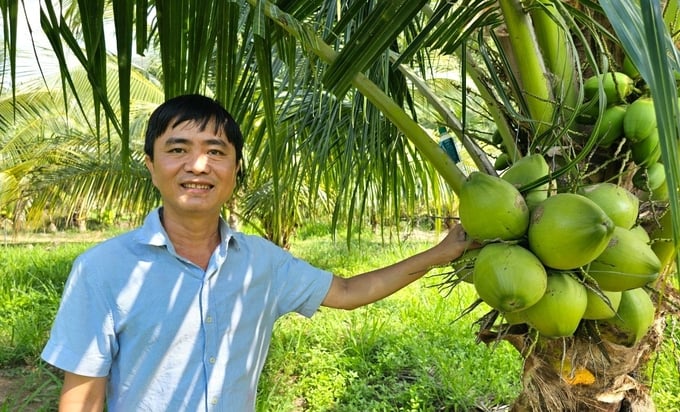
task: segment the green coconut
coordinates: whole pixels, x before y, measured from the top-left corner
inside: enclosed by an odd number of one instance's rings
[[[659,137],[659,132],[656,127],[649,136],[643,140],[632,144],[630,147],[632,160],[639,166],[647,166],[655,163],[659,161],[661,157],[661,149]]]
[[[652,191],[659,188],[666,181],[665,166],[661,163],[657,162],[638,169],[635,173],[632,180],[635,187],[647,191]]]
[[[494,169],[497,170],[503,170],[510,166],[512,163],[512,159],[511,159],[509,154],[504,152],[503,152],[495,159],[494,164]]]
[[[562,272],[549,273],[547,280],[547,288],[542,298],[536,303],[521,313],[529,324],[543,336],[552,338],[573,336],[586,310],[588,298],[585,286],[570,273]]]
[[[579,193],[594,201],[611,218],[615,225],[623,228],[630,229],[636,223],[639,210],[639,199],[632,193],[624,188],[613,183],[603,182],[582,187],[579,191]]]
[[[472,239],[482,242],[498,240],[513,240],[518,239],[524,235],[528,227],[530,214],[526,203],[520,192],[510,183],[500,178],[476,171],[472,171],[462,186],[459,195],[459,215],[461,223],[466,232]]]
[[[665,183],[661,185],[655,189],[653,189],[649,197],[650,200],[660,202],[668,201],[669,197],[668,187],[666,183],[664,182]]]
[[[587,288],[587,304],[583,319],[597,320],[600,319],[607,319],[615,316],[620,303],[622,292],[602,291],[594,291]]]
[[[651,97],[640,97],[629,105],[624,118],[624,135],[630,142],[634,143],[639,142],[649,137],[657,126],[657,121],[655,111],[654,102]]]
[[[587,269],[588,275],[596,281],[602,290],[613,291],[621,291],[641,287],[655,280],[658,276],[661,269],[661,262],[648,243],[644,242],[638,235],[624,228],[616,227],[611,238],[603,252],[591,262]]]
[[[547,276],[545,268],[534,254],[518,244],[492,243],[482,247],[475,264],[473,278],[474,286],[480,298],[490,306],[502,312],[516,312],[527,308],[536,303],[543,295],[546,288]]]
[[[627,109],[627,105],[623,104],[608,107],[602,115],[596,137],[599,145],[603,147],[609,147],[614,142],[620,139],[623,135],[623,122]]]
[[[622,72],[608,72],[590,77],[584,81],[584,93],[586,101],[599,96],[599,89],[601,84],[607,100],[607,105],[615,104],[624,101],[627,96],[631,94],[634,89],[634,81],[629,76]]]
[[[630,232],[634,234],[642,241],[647,244],[650,244],[651,240],[649,233],[646,230],[643,226],[637,225],[630,229]]]
[[[516,325],[526,323],[526,319],[524,315],[524,311],[518,311],[516,312],[506,312],[502,313],[503,317],[508,324],[512,325]]]
[[[501,176],[502,179],[511,183],[517,188],[520,189],[524,186],[546,176],[550,173],[550,168],[543,155],[537,154],[531,154],[518,160],[507,169]],[[539,203],[547,198],[550,185],[550,183],[546,182],[526,192],[524,197],[530,211]]]
[[[602,321],[600,326],[601,334],[604,338],[615,343],[622,344],[628,346],[634,346],[646,335],[654,321],[655,310],[655,306],[648,293],[643,288],[636,288],[622,292],[620,303],[615,317]]]
[[[612,236],[615,225],[611,218],[593,201],[583,195],[572,193],[561,193],[550,197],[541,203],[532,211],[528,234],[529,248],[546,266],[556,269],[565,270],[577,268],[588,264],[602,253]]]

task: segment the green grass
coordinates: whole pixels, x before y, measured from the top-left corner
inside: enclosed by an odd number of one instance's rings
[[[0,273],[0,366],[29,363],[36,358],[37,349],[44,343],[59,302],[65,277],[70,268],[70,262],[75,255],[84,249],[84,245],[64,244],[60,245],[44,244],[45,245],[13,246],[4,246],[0,248],[0,259],[3,263]]]
[[[310,320],[295,315],[287,317],[278,323],[268,362],[260,386],[260,411],[290,410],[290,405],[321,411],[395,411],[473,410],[477,406],[488,406],[509,403],[518,393],[521,362],[514,349],[502,344],[494,350],[474,342],[473,316],[454,321],[475,298],[470,285],[462,285],[446,298],[436,285],[440,280],[432,275],[379,302],[350,312],[324,309]],[[401,244],[384,245],[377,240],[363,241],[360,247],[355,246],[348,252],[343,242],[313,238],[296,242],[291,251],[317,265],[328,269],[342,276],[349,276],[393,262],[424,249],[431,242],[410,240]],[[272,409],[272,405],[282,405],[281,409]]]
[[[48,336],[52,320],[57,309],[65,278],[69,271],[72,259],[87,246],[81,244],[38,244],[40,245],[0,246],[0,260],[2,264],[0,271],[0,378],[5,382],[15,382],[12,386],[7,398],[0,404],[0,411],[47,411],[56,410],[56,400],[59,393],[61,378],[60,373],[39,361],[39,354]]]
[[[650,377],[650,386],[655,403],[658,411],[676,411],[680,410],[680,393],[677,388],[680,388],[680,322],[677,318],[668,316],[667,325],[665,332],[665,338],[663,344],[663,350],[657,353],[650,361],[648,365],[648,373]]]
[[[470,315],[457,319],[475,298],[473,287],[462,283],[447,296],[436,286],[441,277],[428,276],[383,301],[352,311],[323,309],[310,320],[297,315],[286,316],[277,324],[258,394],[258,411],[455,411],[490,410],[494,405],[510,404],[520,390],[521,362],[519,354],[505,342],[492,347],[476,343],[474,322],[485,310],[479,307]],[[64,281],[74,257],[90,244],[71,244],[0,247],[0,376],[0,380],[17,382],[15,389],[4,402],[0,401],[0,411],[55,411],[61,374],[38,359],[59,301]],[[365,234],[361,243],[352,242],[349,251],[344,240],[333,242],[323,229],[317,225],[307,230],[300,230],[291,250],[296,255],[342,276],[349,276],[390,263],[422,250],[432,244],[432,240],[411,238],[401,243],[382,244],[379,237]],[[680,402],[676,389],[680,383],[677,359],[680,334],[678,325],[670,322],[664,348],[649,366],[655,377],[651,384],[658,410],[676,410]]]

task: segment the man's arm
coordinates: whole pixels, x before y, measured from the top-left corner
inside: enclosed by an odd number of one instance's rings
[[[438,244],[431,248],[392,265],[348,278],[334,277],[329,291],[322,303],[323,306],[344,309],[353,309],[379,300],[401,289],[421,277],[431,269],[448,263],[462,255],[466,249],[480,247],[467,238],[462,226],[458,225],[451,229],[445,238]]]
[[[59,407],[59,412],[99,412],[103,411],[104,406],[107,378],[105,377],[88,377],[74,374],[66,371],[60,398]]]

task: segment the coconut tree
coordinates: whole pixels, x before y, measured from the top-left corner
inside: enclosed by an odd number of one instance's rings
[[[95,116],[88,108],[94,107],[86,92],[91,89],[86,73],[83,69],[71,72],[73,86],[83,97],[79,103],[72,95],[53,92],[60,89],[59,76],[24,82],[20,93],[0,99],[0,113],[2,128],[0,155],[0,166],[4,179],[2,187],[4,212],[13,220],[16,229],[44,229],[58,217],[64,225],[82,226],[90,213],[109,213],[120,218],[133,218],[159,201],[141,163],[141,142],[137,141],[132,148],[136,160],[124,174],[120,161],[120,141],[107,139],[105,135],[96,138],[95,126],[91,121]],[[130,108],[133,118],[131,129],[138,135],[143,134],[143,126],[149,110],[162,101],[162,90],[138,70],[132,76],[133,103]],[[84,109],[67,112],[63,109],[77,107],[80,103]],[[115,80],[108,86],[116,91]],[[115,66],[109,66],[110,73],[115,73]]]
[[[471,179],[440,148],[417,121],[413,94],[417,92],[457,136],[478,169],[497,184],[493,163],[502,169],[534,154],[545,160],[550,172],[515,184],[526,202],[531,191],[574,194],[590,183],[612,182],[646,196],[639,217],[652,237],[660,266],[667,268],[651,290],[657,298],[656,326],[629,347],[605,336],[606,327],[596,322],[579,321],[576,332],[551,340],[538,330],[536,321],[507,321],[511,315],[496,308],[480,320],[480,339],[487,341],[505,339],[514,344],[525,359],[524,389],[515,406],[516,410],[622,410],[626,404],[640,409],[651,402],[643,384],[635,379],[661,340],[663,323],[675,290],[669,276],[678,248],[677,100],[672,73],[678,67],[673,42],[676,2],[668,2],[663,9],[658,1],[578,2],[499,0],[459,4],[451,2],[403,1],[348,2],[296,1],[273,3],[251,0],[247,2],[215,1],[112,2],[121,86],[124,91],[134,38],[139,53],[156,44],[161,55],[161,74],[166,96],[193,91],[212,91],[238,118],[253,141],[254,176],[264,198],[299,204],[300,197],[286,195],[291,188],[312,198],[333,197],[336,215],[355,216],[375,205],[377,210],[398,209],[418,188],[434,201],[444,192],[434,178],[418,187],[419,177],[431,178],[434,170],[463,204]],[[42,23],[59,57],[71,50],[88,72],[97,109],[114,127],[123,147],[130,147],[125,91],[121,95],[120,116],[107,93],[100,70],[105,39],[101,16],[107,2],[80,2],[77,12],[91,23],[83,27],[83,44],[77,42],[65,13],[46,1],[41,9]],[[625,139],[603,145],[604,136],[613,126],[604,115],[613,102],[629,105],[647,92],[655,102],[660,156],[666,171],[667,198],[651,184],[651,171],[641,173],[639,188],[632,185],[634,174],[652,164],[643,164]],[[437,52],[458,62],[461,110],[443,100],[427,64]],[[580,264],[568,277],[603,299],[605,293]],[[18,1],[4,3],[10,65],[14,49],[11,29]],[[282,227],[292,208],[272,208],[266,218],[272,228]],[[494,127],[476,130],[469,118],[479,109]],[[613,74],[624,71],[626,56],[641,74],[630,81]],[[129,167],[129,149],[120,149],[122,169]],[[71,85],[71,76],[62,63],[64,84]],[[159,24],[146,25],[150,13]],[[305,174],[299,169],[310,166],[313,173]],[[469,104],[478,98],[484,105]]]
[[[598,8],[574,8],[570,5],[550,2],[517,3],[500,1],[496,10],[502,18],[502,26],[490,26],[493,43],[503,54],[495,54],[483,38],[459,52],[460,43],[454,43],[450,50],[469,59],[480,51],[486,64],[492,82],[476,85],[490,92],[489,108],[501,107],[502,114],[495,117],[506,152],[514,164],[522,156],[538,153],[552,161],[552,172],[523,182],[521,189],[525,195],[548,180],[556,179],[558,192],[569,192],[593,182],[612,181],[625,186],[630,164],[624,156],[631,156],[621,144],[609,151],[603,148],[601,128],[612,126],[604,123],[607,102],[624,96],[609,96],[598,72],[623,70],[624,52],[643,70],[642,81],[650,88],[652,96],[669,111],[663,117],[658,111],[655,115],[666,120],[667,155],[663,156],[664,164],[677,165],[677,128],[672,115],[676,102],[674,85],[668,68],[677,64],[675,59],[667,60],[666,55],[673,55],[675,49],[662,19],[659,5],[648,2],[641,9],[633,4],[618,1],[616,6],[601,2],[610,19]],[[543,318],[556,315],[544,306],[539,318],[509,319],[517,315],[513,309],[499,305],[482,320],[480,338],[486,341],[508,339],[525,357],[524,391],[514,406],[519,410],[618,410],[626,405],[642,410],[649,407],[650,401],[643,387],[632,378],[657,348],[668,301],[675,301],[671,314],[677,311],[675,292],[670,292],[666,277],[655,292],[668,295],[659,299],[658,328],[632,348],[610,345],[618,339],[603,339],[597,324],[586,321],[575,324],[580,328],[564,334],[545,332]],[[670,265],[678,244],[669,242],[675,199],[668,203],[672,212],[652,211],[652,222],[664,216],[666,233],[657,238],[654,248],[663,261],[656,269]],[[594,108],[596,124],[584,128],[584,115]],[[465,226],[464,206],[469,190],[461,193],[461,218]],[[491,191],[487,190],[474,198],[477,209]],[[591,76],[597,81],[595,87],[590,80],[582,87],[573,87]],[[490,262],[500,265],[505,260],[497,253]],[[482,72],[471,64],[470,70],[476,80]],[[602,67],[594,56],[610,56]],[[562,312],[574,312],[575,307],[561,306]],[[498,321],[498,312],[506,312],[506,320]],[[532,224],[541,217],[541,213],[532,213]],[[677,194],[677,184],[671,183],[667,186]],[[578,277],[589,287],[588,276]],[[515,102],[515,105],[499,104],[493,101]],[[561,336],[557,341],[541,335]],[[552,294],[567,288],[550,288]],[[645,51],[639,44],[654,45]],[[668,182],[676,181],[671,175],[676,172],[669,172]],[[652,201],[666,198],[652,195]],[[493,299],[481,296],[488,303]],[[519,296],[526,299],[526,291]]]
[[[439,207],[448,196],[432,166],[411,155],[412,147],[402,134],[384,143],[378,138],[397,129],[372,105],[366,105],[361,95],[338,99],[330,94],[316,96],[310,87],[299,87],[321,77],[323,67],[298,67],[297,62],[305,61],[305,54],[291,46],[290,37],[269,20],[265,12],[237,2],[215,2],[207,7],[206,2],[187,1],[152,4],[153,23],[148,29],[140,17],[132,24],[130,9],[124,9],[115,2],[44,4],[41,9],[41,25],[61,66],[63,93],[72,95],[76,102],[73,106],[84,112],[83,97],[93,104],[93,135],[120,141],[119,160],[123,174],[128,170],[136,136],[130,135],[130,124],[128,78],[133,65],[129,50],[133,33],[142,33],[135,36],[137,48],[146,54],[145,62],[157,55],[161,62],[161,81],[166,95],[198,91],[214,95],[232,112],[249,138],[247,158],[251,160],[248,199],[260,198],[255,207],[246,207],[243,218],[262,222],[264,235],[283,246],[299,218],[282,211],[297,210],[304,193],[307,205],[318,204],[318,196],[328,196],[320,185],[331,185],[341,190],[334,193],[333,214],[336,223],[352,210],[361,210],[415,208],[413,191],[420,190],[420,199],[431,199],[431,207]],[[68,62],[74,60],[87,71],[92,90],[84,93],[75,88]],[[101,54],[115,48],[113,60],[118,65],[118,77],[94,68],[101,67]],[[325,126],[323,137],[302,146],[310,150],[301,155],[297,154],[303,136],[318,136]],[[350,122],[337,115],[342,112],[370,120],[362,123]],[[5,38],[9,56],[14,52],[16,39],[10,32]],[[400,179],[390,170],[410,170],[407,179]],[[146,16],[146,7],[141,2],[134,12],[136,16]],[[393,200],[374,195],[387,189],[394,193]],[[115,47],[111,47],[112,37],[104,34],[112,25],[115,30]],[[9,7],[6,27],[12,27],[13,8]],[[115,94],[104,85],[117,80]],[[357,182],[361,189],[352,191],[348,181]],[[392,181],[364,178],[383,175]],[[288,162],[292,155],[299,157],[302,162]],[[296,189],[311,184],[310,191]],[[280,205],[269,211],[264,205]],[[390,214],[398,220],[399,211]],[[384,156],[392,151],[399,156]],[[99,23],[96,16],[106,16]],[[318,113],[321,106],[327,112]]]

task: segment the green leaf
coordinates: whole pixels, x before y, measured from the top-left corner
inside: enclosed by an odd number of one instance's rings
[[[655,106],[662,158],[666,171],[669,196],[669,205],[672,217],[673,239],[677,267],[680,267],[680,202],[678,190],[680,182],[680,161],[678,153],[680,122],[677,88],[674,75],[678,73],[680,68],[678,52],[665,25],[659,3],[651,0],[640,0],[640,7],[633,0],[602,0],[601,4],[621,41],[623,48],[648,84]]]
[[[361,23],[360,27],[354,32],[342,51],[332,64],[324,77],[323,82],[330,91],[340,97],[347,93],[352,83],[353,77],[358,73],[362,72],[375,62],[378,56],[383,55],[404,28],[407,22],[411,21],[426,2],[425,0],[412,0],[390,1],[383,0],[377,3],[375,7]]]

